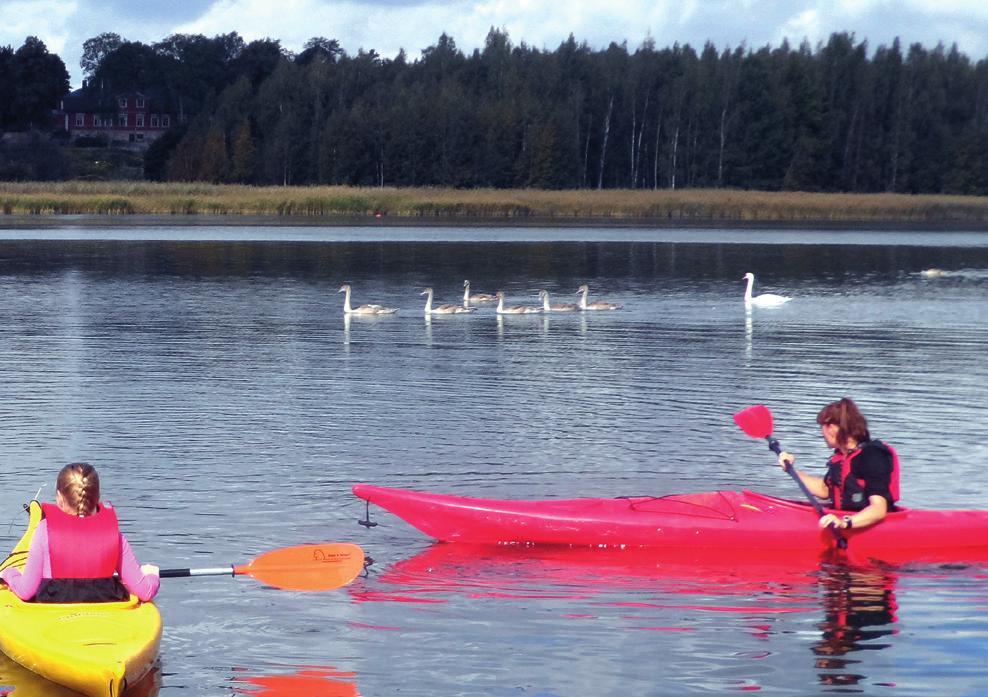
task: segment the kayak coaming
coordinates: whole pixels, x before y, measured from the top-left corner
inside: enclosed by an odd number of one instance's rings
[[[92,697],[117,697],[129,686],[136,684],[155,666],[161,638],[162,623],[159,611],[153,603],[140,601],[133,595],[126,601],[102,603],[74,603],[54,604],[23,602],[4,585],[0,585],[0,651],[19,664],[51,681]],[[28,508],[29,522],[24,534],[0,569],[10,566],[23,567],[34,531],[41,519],[40,503],[32,501]]]
[[[748,546],[761,552],[776,553],[818,548],[822,551],[834,547],[833,537],[819,526],[816,511],[808,504],[749,491],[718,491],[656,497],[640,496],[609,499],[597,498],[531,500],[500,500],[429,493],[356,483],[353,494],[387,510],[436,540],[474,544],[563,545],[716,550]],[[988,555],[988,511],[899,509],[871,528],[843,531],[856,551],[869,555],[920,559],[944,554],[978,558]]]

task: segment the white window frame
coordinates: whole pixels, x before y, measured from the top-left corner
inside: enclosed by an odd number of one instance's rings
[[[128,98],[125,96],[118,98],[118,103],[121,108],[126,108],[128,104]]]
[[[128,126],[128,115],[125,113],[119,113],[118,116],[118,126],[125,128]]]
[[[168,128],[170,124],[170,120],[168,115],[162,115],[162,128]]]
[[[145,106],[145,100],[144,98],[139,96],[140,97],[136,97],[136,108],[144,108]]]
[[[135,114],[135,127],[140,128],[144,128],[144,114]]]
[[[75,118],[75,127],[85,127],[85,113],[76,113]]]

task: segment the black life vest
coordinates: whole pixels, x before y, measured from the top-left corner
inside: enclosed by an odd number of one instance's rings
[[[865,479],[853,476],[852,464],[865,448],[878,448],[890,458],[891,467],[889,489],[892,498],[890,510],[899,499],[900,492],[899,483],[899,458],[893,447],[881,441],[873,440],[861,444],[854,450],[846,454],[837,451],[828,462],[829,470],[825,481],[830,488],[834,507],[843,510],[857,511],[866,507],[868,503],[865,497]]]

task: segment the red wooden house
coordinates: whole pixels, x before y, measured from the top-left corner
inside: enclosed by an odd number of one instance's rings
[[[141,92],[120,93],[110,97],[90,92],[85,87],[67,94],[60,102],[59,107],[55,112],[56,127],[64,130],[73,141],[83,137],[105,139],[110,143],[141,149],[145,148],[174,124],[174,117],[164,101]]]

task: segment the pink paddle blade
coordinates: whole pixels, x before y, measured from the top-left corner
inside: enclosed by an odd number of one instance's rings
[[[772,434],[773,428],[773,418],[769,409],[763,405],[754,405],[738,412],[733,415],[735,423],[749,436],[757,438],[767,438]]]

